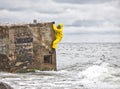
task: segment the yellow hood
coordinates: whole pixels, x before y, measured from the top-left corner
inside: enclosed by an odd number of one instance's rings
[[[63,23],[60,23],[59,26],[62,27],[63,27]]]

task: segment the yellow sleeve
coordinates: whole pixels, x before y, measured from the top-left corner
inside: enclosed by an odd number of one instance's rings
[[[57,32],[59,31],[54,23],[53,26],[54,31],[58,31]]]

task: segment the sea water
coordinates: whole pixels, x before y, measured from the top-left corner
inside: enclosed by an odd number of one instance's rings
[[[17,73],[11,74],[13,73],[8,73],[0,72],[0,81],[4,82],[10,85],[15,89],[120,89],[120,43],[62,43],[58,45],[57,52],[57,71],[38,71],[37,69],[35,73]]]

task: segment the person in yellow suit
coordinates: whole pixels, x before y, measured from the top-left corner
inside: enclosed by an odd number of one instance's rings
[[[53,22],[53,29],[55,32],[55,40],[53,41],[52,48],[52,52],[54,52],[56,48],[58,43],[60,42],[63,37],[63,24],[61,23],[57,26],[56,27],[55,22]]]

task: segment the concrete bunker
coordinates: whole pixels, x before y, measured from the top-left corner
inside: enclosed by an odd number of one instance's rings
[[[51,46],[53,41],[55,37],[54,31],[52,27],[52,22],[47,22],[49,23],[40,23],[22,24],[1,24],[0,27],[0,71],[15,72],[25,72],[32,71],[36,69],[41,70],[56,70],[56,52],[53,54],[51,54],[48,52],[52,50]]]

